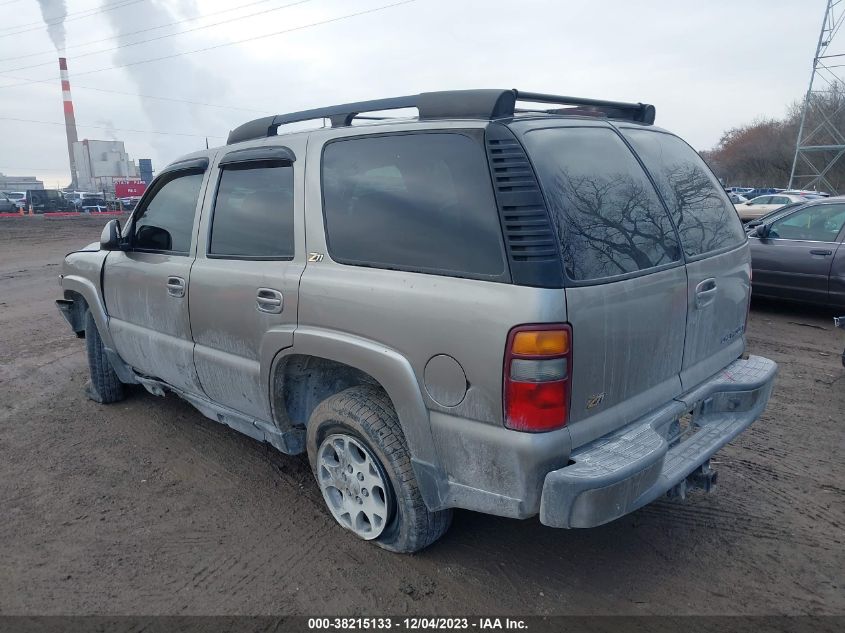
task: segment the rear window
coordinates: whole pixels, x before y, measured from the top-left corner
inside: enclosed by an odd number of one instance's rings
[[[294,254],[294,183],[292,166],[269,162],[258,162],[239,165],[229,165],[222,169],[213,213],[209,255],[222,257],[272,259],[291,259]]]
[[[726,197],[720,184],[701,158],[690,146],[674,135],[642,129],[625,129],[624,132],[656,182],[677,226],[683,248],[687,257],[693,257],[739,245],[746,239],[742,225],[734,208]]]
[[[416,133],[410,134],[373,136],[331,142],[325,146],[322,166],[324,207],[328,248],[333,259],[342,263],[452,275],[502,278],[506,271],[498,216],[485,154],[479,141],[463,133]]]
[[[612,130],[605,128],[574,128],[548,128],[527,132],[525,140],[547,200],[558,237],[565,269],[569,278],[575,281],[588,281],[638,272],[679,261],[681,256],[674,228],[645,172],[620,137]]]

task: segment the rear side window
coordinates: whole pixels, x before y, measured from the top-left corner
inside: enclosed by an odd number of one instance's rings
[[[565,269],[569,278],[575,281],[587,281],[633,273],[679,261],[681,256],[674,228],[654,189],[640,165],[620,137],[612,130],[605,128],[547,128],[527,132],[525,141],[540,179],[558,236]]]
[[[679,138],[670,134],[638,129],[625,129],[624,133],[634,147],[654,179],[676,223],[686,257],[693,257],[739,245],[747,239],[735,209],[730,203],[718,181],[697,153]]]
[[[294,254],[294,191],[293,166],[270,162],[257,162],[238,165],[229,165],[222,169],[213,211],[209,255],[219,257],[273,259],[291,259]]]
[[[322,167],[324,207],[328,247],[332,258],[342,263],[462,276],[502,277],[506,271],[497,210],[485,155],[479,141],[461,133],[418,133],[412,134],[374,136],[332,142],[325,146]]]
[[[199,193],[203,178],[203,173],[189,173],[168,181],[155,193],[135,220],[133,247],[140,250],[165,251],[177,254],[188,254],[191,245],[192,231]]]

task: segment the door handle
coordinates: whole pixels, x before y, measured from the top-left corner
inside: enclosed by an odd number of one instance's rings
[[[704,280],[697,285],[695,289],[695,300],[696,308],[700,309],[711,303],[715,299],[717,288],[716,280],[714,278],[710,278]]]
[[[259,288],[257,292],[256,301],[256,307],[258,311],[273,314],[278,314],[282,312],[283,308],[283,296],[280,291],[268,288]]]
[[[820,249],[812,249],[808,252],[812,255],[828,256],[832,255],[832,250]]]
[[[179,277],[173,276],[167,278],[167,283],[168,295],[179,298],[184,297],[185,291],[185,280]]]

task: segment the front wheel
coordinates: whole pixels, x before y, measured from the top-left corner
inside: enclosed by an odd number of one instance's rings
[[[85,388],[89,398],[97,402],[105,404],[116,402],[124,399],[124,388],[109,361],[105,352],[105,348],[96,326],[92,313],[88,310],[85,315],[85,339],[87,351],[90,379]]]
[[[331,514],[341,526],[387,550],[403,553],[412,553],[425,548],[443,535],[451,523],[452,510],[431,512],[425,505],[412,467],[407,443],[390,400],[382,390],[373,386],[359,386],[350,388],[326,399],[314,411],[308,423],[307,439],[309,459],[320,490]]]

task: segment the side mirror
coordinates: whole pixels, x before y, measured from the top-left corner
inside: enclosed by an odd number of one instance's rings
[[[100,249],[110,251],[115,250],[119,250],[120,246],[120,223],[118,219],[111,219],[104,227],[100,239]]]
[[[770,226],[764,223],[757,226],[754,232],[754,235],[759,238],[764,239],[768,237],[770,233]]]

